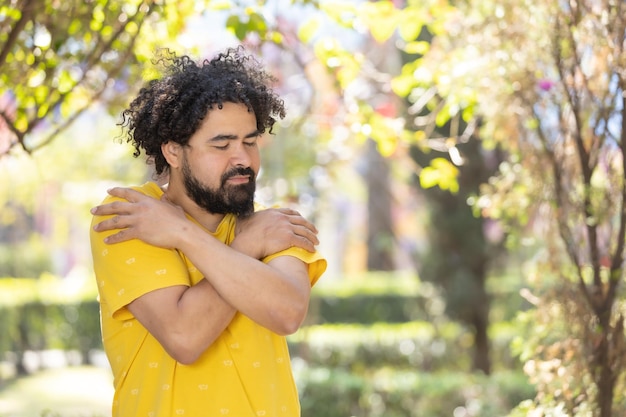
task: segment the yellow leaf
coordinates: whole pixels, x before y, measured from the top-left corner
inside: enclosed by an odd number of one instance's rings
[[[398,27],[399,33],[403,40],[410,41],[417,39],[422,29],[424,21],[426,20],[425,14],[422,7],[410,7],[402,10],[399,18]]]
[[[380,154],[384,157],[389,157],[396,151],[398,142],[396,135],[387,135],[382,137],[378,141],[378,149]]]
[[[390,38],[396,30],[398,23],[398,11],[391,1],[384,1],[370,2],[363,3],[359,11],[359,16],[364,23],[370,30],[372,35],[376,41],[380,43],[384,42]]]
[[[416,84],[415,79],[412,75],[399,75],[401,76],[394,77],[391,82],[391,87],[395,94],[401,97],[407,97],[411,92]]]
[[[438,185],[443,190],[448,190],[453,193],[457,193],[459,189],[459,185],[457,179],[459,173],[458,168],[445,158],[436,158],[431,161],[430,166],[423,168],[419,175],[420,183],[423,188],[431,188]]]
[[[414,54],[425,55],[428,51],[430,47],[430,43],[425,41],[414,41],[412,42],[408,42],[405,47],[405,51],[410,54]]]
[[[420,130],[415,132],[414,131],[412,141],[413,139],[414,143],[419,143],[425,140],[426,140],[426,134],[424,131]]]
[[[435,168],[431,167],[426,167],[421,170],[419,176],[420,184],[422,188],[426,189],[431,188],[438,185],[440,177],[439,172]]]

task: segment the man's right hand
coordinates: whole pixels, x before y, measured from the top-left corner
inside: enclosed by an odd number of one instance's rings
[[[303,217],[297,211],[286,208],[271,208],[258,211],[247,217],[238,219],[235,239],[230,245],[235,249],[257,259],[261,259],[272,254],[294,247],[299,247],[313,253],[319,242],[317,237],[318,231],[314,225]]]
[[[120,230],[105,239],[105,243],[110,244],[118,243],[134,239],[139,239],[151,245],[166,248],[178,248],[177,240],[189,227],[191,223],[186,217],[182,208],[172,203],[164,196],[159,200],[130,188],[116,187],[107,191],[110,195],[126,201],[117,201],[97,206],[92,209],[91,213],[97,216],[113,216],[94,225],[94,231],[100,232],[114,230]]]

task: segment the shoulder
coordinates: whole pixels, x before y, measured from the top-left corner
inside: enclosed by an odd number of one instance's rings
[[[141,185],[131,186],[126,187],[148,196],[159,199],[163,195],[163,191],[157,183],[150,181]],[[107,195],[104,199],[101,204],[109,203],[115,201],[121,201],[122,199],[118,197]]]
[[[300,260],[307,265],[307,268],[311,285],[314,285],[325,271],[327,267],[327,260],[318,252],[308,252],[307,250],[297,247],[293,247],[267,257],[262,260],[264,263],[268,263],[274,259],[283,256],[290,256]]]

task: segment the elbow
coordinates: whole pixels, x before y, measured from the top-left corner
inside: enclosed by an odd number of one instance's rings
[[[171,355],[177,362],[183,365],[191,365],[197,361],[200,356],[201,355],[191,352],[178,352],[173,355]]]
[[[274,332],[282,336],[287,336],[295,333],[299,329],[307,315],[308,308],[295,308],[290,311],[283,311],[277,314],[276,329],[275,327]]]
[[[203,352],[201,349],[195,347],[191,341],[178,337],[168,343],[164,348],[171,357],[178,362],[184,365],[190,365],[197,361]]]

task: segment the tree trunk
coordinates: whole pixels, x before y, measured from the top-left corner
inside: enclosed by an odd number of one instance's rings
[[[625,353],[623,347],[624,336],[623,321],[623,317],[620,316],[615,326],[610,325],[610,313],[606,314],[598,314],[596,309],[596,312],[602,331],[600,340],[596,349],[593,353],[592,366],[596,369],[592,369],[592,373],[597,387],[597,392],[596,403],[598,407],[598,417],[612,417],[615,383],[622,370],[622,357]]]
[[[362,171],[367,184],[368,198],[367,202],[368,214],[367,247],[367,269],[373,271],[391,271],[395,269],[393,250],[395,241],[391,213],[392,199],[390,187],[389,170],[388,162],[378,151],[376,142],[370,139],[367,143],[367,149],[365,161],[366,165]]]
[[[474,316],[471,323],[474,329],[474,347],[473,364],[472,369],[482,371],[485,375],[489,375],[491,371],[490,348],[490,342],[488,334],[489,319],[488,317],[490,309],[487,294],[485,293],[482,300],[477,300],[480,306],[474,310]]]

